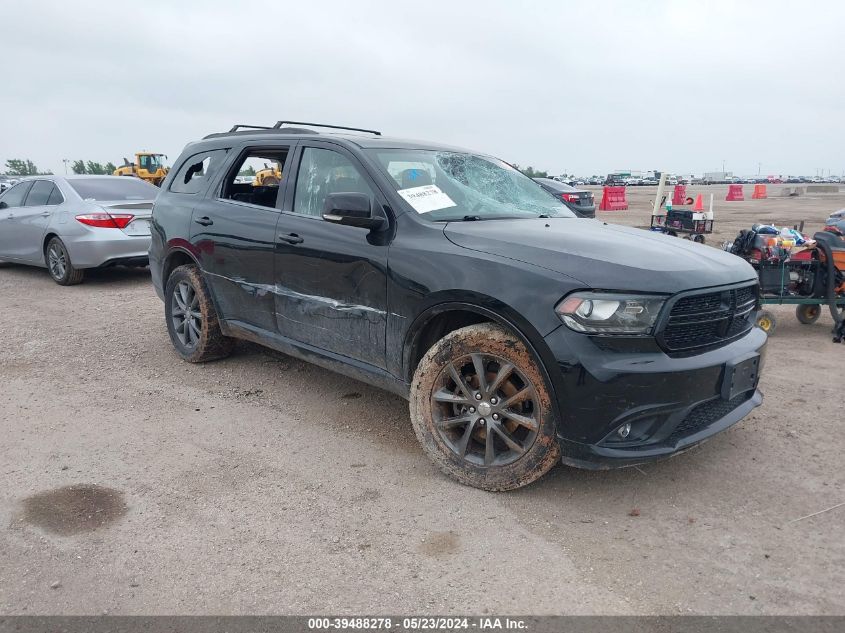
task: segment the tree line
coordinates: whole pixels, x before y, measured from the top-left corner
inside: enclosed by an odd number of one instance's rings
[[[109,162],[105,163],[104,165],[98,162],[90,161],[76,160],[71,163],[71,168],[74,174],[108,175],[112,175],[117,168],[113,163]]]
[[[549,175],[547,171],[536,170],[531,166],[523,168],[516,164],[511,165],[525,175],[531,178],[549,178]]]
[[[10,159],[5,162],[6,170],[5,174],[11,176],[23,176],[46,175],[52,175],[51,171],[42,172],[30,159]]]
[[[26,176],[47,175],[52,175],[52,171],[42,171],[30,159],[10,159],[5,162],[5,175],[22,177]],[[112,162],[102,163],[90,160],[86,161],[80,159],[71,162],[71,169],[74,174],[109,175],[113,174],[117,168]]]

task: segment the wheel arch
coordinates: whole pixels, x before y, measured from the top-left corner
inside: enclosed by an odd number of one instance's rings
[[[539,332],[523,317],[514,309],[500,301],[488,298],[483,301],[474,300],[446,301],[431,306],[418,315],[407,332],[403,349],[403,378],[410,384],[417,366],[424,355],[437,341],[450,332],[466,326],[481,323],[495,323],[513,332],[527,348],[536,361],[551,393],[553,406],[557,421],[561,419],[556,395],[557,385],[548,371],[549,363],[555,363],[554,357]]]
[[[161,287],[165,288],[170,275],[174,269],[182,265],[193,264],[200,268],[199,264],[194,256],[188,251],[180,247],[175,247],[168,253],[163,262],[161,270]]]
[[[41,252],[45,266],[47,265],[47,247],[49,243],[53,238],[57,238],[61,239],[59,235],[54,231],[56,230],[52,230],[45,233],[42,243],[42,247]]]

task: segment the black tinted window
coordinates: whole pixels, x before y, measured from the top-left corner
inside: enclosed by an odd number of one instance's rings
[[[68,180],[69,184],[83,200],[108,201],[139,200],[151,200],[155,198],[159,191],[157,187],[135,177],[116,177],[91,178]]]
[[[46,204],[49,205],[58,205],[64,203],[64,197],[60,191],[55,185]]]
[[[204,192],[212,178],[224,161],[227,151],[220,149],[198,154],[191,157],[183,163],[170,186],[171,192],[195,194]]]
[[[29,207],[34,206],[42,206],[46,205],[54,186],[52,182],[46,181],[36,181],[30,190],[25,202],[25,206]]]
[[[20,207],[22,204],[24,199],[32,184],[32,182],[27,182],[19,183],[7,191],[0,199],[7,207]]]

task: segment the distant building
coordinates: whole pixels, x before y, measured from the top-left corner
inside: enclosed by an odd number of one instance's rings
[[[705,182],[718,183],[723,183],[735,181],[736,179],[730,171],[719,171],[717,172],[705,172],[702,179]]]

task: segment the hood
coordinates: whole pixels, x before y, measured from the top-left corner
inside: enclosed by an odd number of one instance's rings
[[[758,279],[754,269],[741,258],[724,251],[683,239],[645,230],[608,224],[595,220],[564,218],[513,220],[491,220],[447,223],[443,233],[452,243],[465,248],[505,257],[548,269],[578,280],[587,287],[596,289],[670,293]]]

